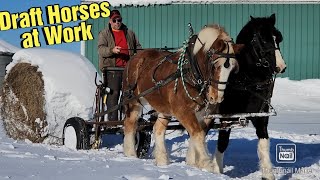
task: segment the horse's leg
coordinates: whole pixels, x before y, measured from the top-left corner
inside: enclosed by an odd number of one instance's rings
[[[194,146],[189,145],[189,146],[186,157],[186,162],[188,165],[195,166],[197,165],[196,154],[196,148],[195,150]],[[207,134],[210,129],[209,130],[209,126],[212,121],[212,119],[204,119],[204,120],[199,122],[202,129],[204,130],[205,134]]]
[[[267,129],[268,123],[268,117],[263,117],[265,118],[257,118],[251,121],[256,129],[256,133],[259,139],[258,142],[258,147],[257,149],[260,162],[260,169],[262,172],[262,179],[273,180],[275,179],[275,177],[272,171],[272,164],[270,158],[270,142]]]
[[[220,174],[218,173],[223,173],[223,164],[224,152],[227,148],[229,143],[229,139],[231,131],[231,129],[227,129],[229,130],[219,130],[218,140],[217,145],[214,156],[213,155],[214,173]]]
[[[140,104],[136,103],[137,104],[129,104],[126,111],[126,117],[124,121],[124,143],[123,141],[124,147],[124,154],[129,157],[137,157],[136,151],[135,148],[135,138],[138,121],[141,110],[141,108]]]
[[[196,117],[194,113],[188,112],[186,112],[182,111],[184,112],[175,115],[180,121],[183,126],[185,127],[188,132],[190,136],[189,145],[188,151],[186,159],[187,164],[192,165],[197,164],[199,168],[204,169],[205,169],[210,172],[213,172],[213,164],[208,154],[207,147],[205,140],[205,132],[202,128]]]
[[[165,134],[167,126],[169,122],[163,115],[163,114],[160,113],[156,122],[154,125],[153,130],[153,132],[155,140],[154,157],[155,157],[156,165],[160,166],[163,165],[167,165],[169,164],[169,160],[166,148],[165,141]]]

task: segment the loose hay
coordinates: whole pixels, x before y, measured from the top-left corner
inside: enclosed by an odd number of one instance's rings
[[[45,103],[44,92],[44,83],[42,77],[43,77],[42,73],[38,71],[38,67],[31,66],[31,64],[27,63],[18,63],[12,68],[4,82],[1,94],[2,97],[0,102],[1,104],[1,111],[0,111],[3,121],[4,127],[7,133],[7,135],[15,139],[28,139],[33,142],[36,143],[42,142],[47,136],[46,131],[47,126],[45,109],[44,108]]]

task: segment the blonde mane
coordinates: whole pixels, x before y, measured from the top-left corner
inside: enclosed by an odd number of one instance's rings
[[[206,52],[207,52],[216,40],[217,38],[222,39],[226,41],[230,41],[231,39],[228,34],[229,33],[225,32],[224,28],[220,26],[217,24],[212,24],[205,27],[199,32],[198,37],[196,41],[194,46],[193,53],[194,55],[198,53],[198,52],[203,46],[203,51]]]

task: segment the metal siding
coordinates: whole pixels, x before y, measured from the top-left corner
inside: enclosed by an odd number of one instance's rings
[[[235,39],[237,34],[250,18],[250,15],[255,16],[269,16],[273,13],[276,13],[276,26],[282,32],[284,40],[280,45],[282,54],[287,64],[287,71],[281,76],[296,80],[310,78],[320,78],[320,65],[319,61],[320,57],[320,24],[320,8],[319,4],[300,5],[294,4],[198,4],[177,4],[175,5],[159,5],[144,7],[136,7],[134,6],[117,8],[121,11],[125,23],[129,28],[135,31],[141,43],[144,48],[155,47],[180,47],[189,35],[187,24],[191,22],[196,33],[206,24],[211,23],[217,23],[224,27],[231,37]],[[93,32],[95,39],[86,42],[86,55],[98,68],[97,42],[98,34],[108,23],[108,18],[100,18],[95,20],[88,20],[88,22],[93,24]]]
[[[301,53],[302,49],[301,45],[302,37],[301,39],[302,29],[302,21],[301,6],[295,6],[295,22],[296,20],[294,35],[296,37],[295,48],[293,49],[297,50],[295,52],[295,71],[294,78],[297,79],[300,77],[301,77],[301,60],[302,62],[301,56],[302,58]]]
[[[307,42],[309,47],[306,52],[308,57],[307,58],[310,62],[309,61],[307,71],[306,78],[308,79],[313,78],[313,66],[315,63],[315,58],[313,52],[313,45],[315,42],[314,38],[313,40],[314,32],[314,28],[307,28]],[[313,9],[311,5],[308,5],[307,8],[307,17],[308,15],[307,24],[306,28],[307,27],[313,26],[314,18],[314,13]]]
[[[301,7],[301,13],[303,16],[301,15],[301,29],[301,36],[300,34],[301,40],[301,46],[302,44],[301,51],[301,58],[300,60],[301,64],[301,68],[300,72],[301,76],[301,79],[306,79],[307,77],[308,68],[309,68],[306,63],[311,64],[310,61],[308,53],[307,53],[309,48],[307,47],[309,47],[307,33],[308,35],[308,29],[310,28],[307,28],[308,18],[309,18],[308,16],[307,5]]]
[[[319,64],[320,58],[320,22],[320,18],[319,14],[320,10],[320,6],[312,6],[314,9],[314,20],[313,24],[314,28],[313,40],[314,38],[313,51],[313,56],[314,54],[313,63],[313,78],[320,78],[320,62]]]
[[[290,41],[295,42],[296,37],[295,34],[296,30],[295,26],[296,22],[295,17],[295,7],[289,8],[291,7],[288,7],[289,11],[289,18],[288,16],[289,23],[289,29],[288,38],[285,38],[286,41],[288,41],[288,52],[293,49],[296,49],[295,44],[296,43],[290,43]],[[295,79],[295,73],[296,75],[295,68],[295,53],[287,53],[287,56],[286,54],[286,50],[283,55],[286,60],[287,65],[287,69],[289,72],[289,77]],[[284,37],[288,35],[283,33]]]

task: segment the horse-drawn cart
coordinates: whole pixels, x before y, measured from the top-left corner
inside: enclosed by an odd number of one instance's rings
[[[117,106],[106,109],[106,98],[111,91],[103,81],[98,82],[95,78],[96,83],[95,104],[95,108],[93,118],[88,120],[85,120],[79,117],[73,117],[68,119],[65,123],[63,131],[63,144],[77,149],[96,149],[100,148],[102,135],[107,134],[123,134],[124,120],[116,121],[106,121],[105,115],[111,112],[120,110],[120,117],[122,117],[121,109],[127,102],[123,101],[121,95],[120,102]],[[154,124],[157,119],[157,113],[152,110],[146,110],[149,112],[142,113],[139,119],[136,137],[136,149],[138,157],[142,157],[146,155],[150,146],[152,129]],[[205,118],[214,119],[233,118],[237,118],[239,121],[224,121],[222,120],[218,122],[213,121],[210,125],[209,129],[225,129],[237,127],[246,127],[248,123],[247,117],[256,117],[273,116],[277,114],[273,109],[268,113],[254,113],[232,114],[211,114],[204,117]],[[184,128],[178,121],[171,117],[170,123],[168,125],[167,130],[183,130]],[[108,71],[123,71],[125,68],[113,67],[105,69]],[[138,97],[133,97],[130,100],[139,98],[155,89],[160,87],[155,87],[150,90],[143,92]]]
[[[190,136],[189,145],[186,157],[186,163],[214,173],[223,173],[223,155],[229,143],[230,129],[238,126],[243,127],[247,126],[249,118],[256,129],[256,133],[259,139],[258,144],[258,151],[263,179],[274,179],[269,153],[270,142],[267,129],[269,117],[277,114],[270,104],[276,75],[284,71],[286,66],[280,52],[279,44],[282,40],[282,35],[275,27],[275,14],[267,18],[251,18],[237,37],[236,45],[220,25],[211,25],[203,28],[198,35],[194,35],[191,27],[189,39],[179,51],[173,53],[150,49],[137,53],[127,64],[122,88],[123,94],[118,105],[106,108],[106,99],[110,90],[104,83],[97,84],[95,113],[93,119],[86,121],[78,117],[68,119],[64,126],[63,137],[64,144],[72,143],[75,148],[80,149],[99,148],[102,134],[124,133],[124,154],[129,157],[143,157],[149,149],[151,138],[151,130],[153,130],[155,143],[154,152],[155,160],[157,165],[165,165],[169,163],[167,151],[165,144],[165,131],[186,128]],[[210,129],[219,129],[218,144],[212,161],[206,149],[205,134]],[[104,115],[114,111],[121,110],[124,105],[126,109],[126,116],[124,121],[105,121]],[[152,106],[157,112],[151,111],[138,115],[143,108],[143,100]],[[108,71],[117,71],[123,69],[111,68]],[[172,119],[174,116],[177,120]]]
[[[196,97],[203,97],[202,106],[205,112],[201,116],[196,118],[196,112],[192,112],[188,116],[192,116],[191,124],[195,125],[195,131],[199,126],[199,118],[204,120],[209,119],[205,123],[205,129],[228,129],[240,126],[244,127],[248,125],[248,117],[253,118],[275,116],[276,114],[270,103],[274,83],[274,79],[261,82],[248,81],[247,78],[238,82],[237,78],[243,77],[238,74],[232,88],[237,91],[245,92],[253,97],[254,101],[259,101],[260,110],[238,111],[229,111],[227,107],[221,107],[229,113],[223,114],[212,114],[212,112],[207,110],[210,103],[215,106],[223,100],[223,92],[226,88],[228,77],[232,70],[236,69],[237,63],[235,59],[236,50],[229,51],[235,47],[239,53],[238,47],[219,26],[211,26],[202,31],[202,40],[200,40],[199,35],[193,35],[193,30],[190,23],[189,25],[191,34],[187,42],[185,42],[182,51],[171,53],[173,52],[154,50],[147,50],[140,54],[141,57],[134,57],[130,62],[133,74],[128,74],[128,70],[125,71],[127,80],[121,96],[119,104],[113,107],[106,107],[106,100],[110,91],[107,84],[101,81],[98,84],[96,80],[95,108],[93,118],[89,120],[84,120],[78,117],[74,117],[67,120],[64,126],[63,133],[63,144],[78,149],[96,149],[100,147],[101,143],[101,136],[104,134],[124,134],[124,128],[125,120],[115,121],[106,121],[105,115],[114,111],[120,111],[120,119],[122,119],[122,108],[128,104],[144,107],[139,98],[146,98],[148,95],[153,94],[149,100],[159,98],[155,91],[159,94],[170,94],[178,99],[172,100],[166,95],[167,101],[163,101],[162,103],[172,102],[182,100],[186,103],[198,104]],[[138,119],[128,119],[131,124],[129,130],[133,139],[132,128],[134,128],[135,134],[135,149],[137,157],[143,157],[147,153],[150,146],[152,130],[157,121],[158,117],[169,121],[159,126],[165,126],[165,130],[173,130],[184,129],[181,122],[176,120],[170,116],[166,116],[151,109],[139,116],[133,115]],[[134,93],[134,89],[130,89],[131,86],[137,87],[137,77],[133,77],[139,70],[140,75],[145,75],[146,71],[150,74],[139,78],[143,80],[147,79],[147,87],[139,87],[144,90],[139,90]],[[207,33],[203,33],[209,29],[214,34],[218,32],[220,37],[227,38],[207,42]],[[104,76],[109,71],[123,71],[125,68],[110,67],[105,69]],[[139,69],[147,58],[150,58],[146,62],[151,63],[144,67],[144,71]],[[190,113],[180,109],[179,112],[180,119],[185,118],[183,114]],[[252,44],[260,43],[259,39],[253,39]],[[187,87],[191,85],[193,95],[188,94],[190,93]],[[132,156],[134,150],[127,150],[127,154]],[[176,97],[177,87],[179,87],[180,97]],[[229,97],[229,105],[235,103]],[[170,107],[172,108],[182,105],[178,103]],[[137,121],[137,128],[131,126]],[[164,134],[160,131],[156,131],[159,139],[159,134]],[[199,111],[194,109],[190,108],[187,111]],[[154,54],[149,57],[142,56],[148,54]],[[166,113],[171,111],[161,109]],[[155,80],[156,73],[159,80]],[[123,141],[132,141],[127,138]],[[233,113],[235,112],[248,112],[246,113]],[[155,67],[152,71],[149,67]],[[219,74],[223,69],[224,73]],[[130,104],[134,101],[137,104]],[[214,41],[221,42],[215,44]],[[135,109],[130,109],[131,113]],[[177,84],[179,79],[180,85]]]

